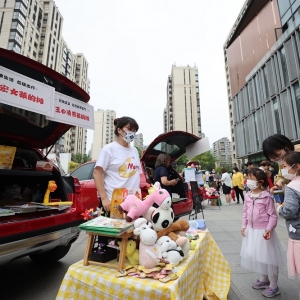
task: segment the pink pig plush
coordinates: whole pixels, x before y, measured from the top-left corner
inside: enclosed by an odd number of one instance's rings
[[[145,200],[141,200],[134,195],[128,195],[124,200],[118,207],[119,211],[127,213],[126,220],[128,222],[135,220],[139,217],[144,215],[151,206],[155,203],[161,207],[166,209],[170,207],[172,203],[171,198],[169,194],[165,189],[161,189],[159,181],[154,184],[154,190]]]

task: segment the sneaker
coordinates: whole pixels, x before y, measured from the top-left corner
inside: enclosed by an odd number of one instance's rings
[[[281,294],[281,293],[278,287],[274,289],[270,288],[272,287],[267,287],[262,293],[262,295],[268,298],[271,298],[277,295]]]
[[[259,280],[258,280],[252,284],[252,288],[255,289],[265,289],[269,287],[270,283],[269,281],[267,282],[263,282]]]

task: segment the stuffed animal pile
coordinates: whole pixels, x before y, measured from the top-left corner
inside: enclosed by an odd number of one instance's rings
[[[127,257],[132,265],[125,269],[124,276],[135,276],[140,278],[151,277],[157,279],[162,279],[168,277],[166,281],[176,278],[173,268],[177,266],[183,260],[188,257],[190,248],[190,241],[186,236],[186,232],[189,228],[189,223],[185,220],[179,220],[174,223],[174,213],[171,207],[172,201],[170,196],[166,190],[160,188],[160,184],[156,181],[153,191],[145,200],[135,199],[134,196],[128,196],[120,206],[119,209],[127,213],[127,217],[134,221],[134,234],[139,238],[139,250],[136,249],[136,244],[130,240],[127,249]],[[172,270],[166,270],[162,265],[172,266]],[[157,203],[158,207],[152,207],[153,203]]]

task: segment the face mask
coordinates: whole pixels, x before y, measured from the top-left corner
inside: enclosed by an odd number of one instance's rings
[[[257,183],[257,181],[253,180],[249,180],[248,178],[247,182],[247,186],[250,190],[254,190],[254,189],[258,188]]]
[[[296,178],[296,173],[292,174],[288,173],[288,172],[294,165],[293,166],[289,168],[285,168],[281,169],[282,176],[286,179],[288,180],[292,180]]]
[[[277,161],[276,161],[278,165],[282,165],[283,164],[283,160],[281,159]]]
[[[216,171],[212,171],[213,175],[215,172]]]
[[[124,141],[128,143],[132,142],[134,140],[135,136],[135,132],[127,132],[123,130],[123,131],[125,134],[125,136],[122,136]]]
[[[234,173],[237,171],[233,170],[233,174]]]

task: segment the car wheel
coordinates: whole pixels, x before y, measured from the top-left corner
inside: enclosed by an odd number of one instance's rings
[[[71,245],[67,245],[69,246],[58,246],[55,248],[51,250],[46,252],[33,254],[29,255],[30,258],[34,263],[39,264],[50,264],[59,260],[65,256],[69,251],[71,247]]]

